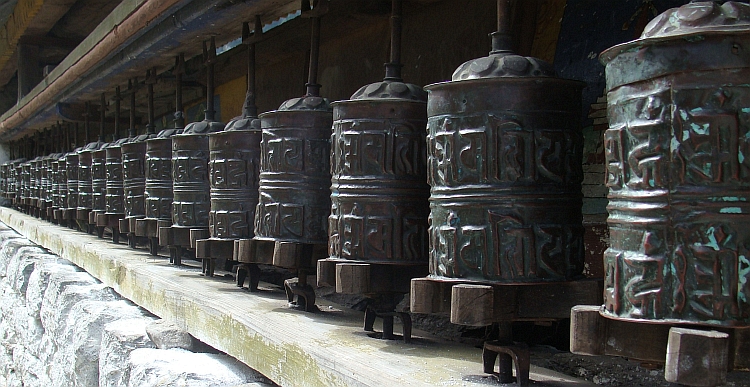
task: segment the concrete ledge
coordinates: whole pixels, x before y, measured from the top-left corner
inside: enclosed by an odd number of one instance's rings
[[[417,337],[412,344],[406,345],[399,341],[383,341],[370,338],[361,329],[362,313],[339,309],[336,305],[320,303],[321,313],[311,314],[288,309],[283,291],[268,289],[256,295],[235,287],[231,281],[201,277],[199,269],[170,266],[167,258],[153,258],[144,250],[137,251],[39,220],[7,208],[0,208],[0,220],[31,240],[78,265],[125,297],[160,317],[173,321],[204,342],[234,357],[283,386],[473,386],[488,385],[481,378],[482,364],[481,349],[441,341],[426,337]],[[532,367],[531,379],[543,386],[575,386],[591,384],[544,369]]]

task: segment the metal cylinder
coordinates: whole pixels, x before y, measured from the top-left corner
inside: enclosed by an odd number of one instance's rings
[[[330,213],[330,140],[332,120],[332,112],[328,101],[321,97],[303,97],[287,101],[277,110],[260,114],[262,131],[259,200],[255,216],[255,238],[315,244],[326,244],[328,240],[327,229],[327,218]]]
[[[106,187],[107,183],[106,164],[106,148],[111,144],[107,143],[97,150],[92,153],[91,175],[92,187],[92,210],[102,212],[106,211]]]
[[[125,138],[117,141],[105,149],[106,159],[105,163],[106,175],[106,191],[105,206],[106,214],[114,215],[119,214],[124,214],[124,195],[121,145],[130,139]]]
[[[31,195],[31,182],[33,181],[32,177],[32,161],[27,161],[22,164],[21,169],[22,178],[21,185],[21,194],[22,204],[26,204],[30,201]]]
[[[329,237],[329,255],[333,258],[384,263],[427,264],[427,228],[429,188],[426,177],[426,147],[425,143],[426,111],[426,93],[416,86],[395,81],[385,81],[364,86],[348,100],[333,103],[333,116],[331,200],[332,204],[328,227]]]
[[[137,219],[145,217],[146,213],[145,200],[145,191],[146,177],[145,173],[146,141],[152,135],[141,135],[131,141],[121,145],[124,197],[124,213],[126,219]]]
[[[146,176],[145,185],[146,207],[145,215],[147,219],[166,220],[171,220],[172,212],[173,193],[172,170],[172,136],[181,133],[182,129],[168,129],[159,133],[156,138],[149,139],[146,143]]]
[[[0,196],[7,199],[8,181],[8,171],[10,163],[11,162],[7,161],[0,164]]]
[[[79,167],[79,156],[77,150],[67,153],[66,158],[67,192],[67,209],[76,209],[78,206],[78,191],[79,187],[78,183]]]
[[[89,143],[78,152],[78,206],[77,208],[81,210],[89,210],[93,208],[92,169],[93,153],[98,150],[103,144],[99,142],[95,142],[93,143]]]
[[[29,172],[29,190],[28,197],[30,202],[26,203],[35,207],[37,202],[39,198],[41,181],[40,180],[40,173],[41,175],[40,164],[42,159],[40,155],[30,161]]]
[[[248,130],[230,130],[209,134],[210,159],[209,163],[210,193],[209,230],[211,238],[226,239],[252,238],[256,207],[258,202],[258,173],[260,165],[260,150],[261,132],[259,122],[255,120],[256,124],[255,128]]]
[[[750,5],[741,3],[692,2],[656,17],[645,29],[640,39],[613,47],[602,54],[601,59],[606,66],[609,127],[604,136],[609,206],[610,247],[605,251],[604,316],[623,319],[656,320],[693,324],[740,326],[750,324],[748,276],[750,235],[750,195],[747,190],[750,173],[750,136],[747,123],[750,103],[750,49]]]
[[[430,270],[432,275],[486,282],[523,282],[571,280],[583,270],[582,183],[582,135],[579,123],[582,83],[553,77],[551,66],[536,59],[519,56],[504,50],[494,50],[490,56],[466,62],[454,72],[452,81],[428,85],[428,138],[428,181],[431,186],[430,205]],[[494,33],[493,48],[505,37],[501,33]]]
[[[172,210],[172,220],[175,227],[191,228],[208,226],[208,214],[210,210],[210,188],[208,180],[208,136],[199,134],[195,135],[182,134],[173,137],[172,142],[173,199]]]
[[[66,154],[63,154],[58,160],[58,167],[57,171],[59,179],[57,188],[56,192],[57,196],[57,202],[55,206],[59,209],[67,208],[68,199],[67,174],[67,163]]]

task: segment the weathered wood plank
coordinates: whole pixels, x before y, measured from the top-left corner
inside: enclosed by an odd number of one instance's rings
[[[463,380],[468,375],[481,375],[482,367],[480,349],[421,336],[409,345],[396,341],[374,340],[361,330],[362,313],[340,309],[335,305],[320,301],[321,312],[312,314],[286,310],[286,298],[283,291],[265,286],[257,296],[235,287],[232,282],[200,278],[199,269],[171,266],[167,259],[153,258],[149,254],[99,240],[94,236],[67,230],[5,208],[0,208],[0,220],[34,241],[83,268],[122,295],[159,316],[175,322],[199,339],[249,365],[283,386],[481,386],[485,383]],[[545,382],[536,385],[593,385],[533,366],[530,379]]]

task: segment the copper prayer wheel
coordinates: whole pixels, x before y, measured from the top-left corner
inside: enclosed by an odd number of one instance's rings
[[[7,198],[8,184],[8,172],[10,163],[11,162],[7,161],[0,164],[0,194],[3,198]]]
[[[262,129],[259,201],[255,216],[255,238],[261,240],[275,240],[313,244],[326,244],[328,240],[327,229],[327,218],[330,212],[330,137],[332,121],[332,113],[328,101],[321,97],[303,97],[287,101],[277,110],[264,113],[260,115]]]
[[[106,159],[105,163],[106,175],[106,192],[105,209],[107,214],[124,214],[124,193],[123,182],[122,159],[121,146],[123,141],[121,140],[105,148]]]
[[[59,169],[60,165],[60,157],[62,157],[62,154],[55,154],[53,159],[50,164],[50,179],[51,183],[50,188],[51,206],[53,210],[60,207],[61,200],[60,195],[60,191],[61,177],[64,176],[64,173],[60,173]]]
[[[146,144],[146,167],[145,196],[146,200],[145,217],[136,221],[136,236],[149,238],[149,246],[150,254],[158,255],[159,226],[171,225],[173,196],[172,165],[172,136],[182,133],[182,129],[164,129],[154,138],[147,140]]]
[[[332,173],[331,194],[332,208],[329,220],[329,254],[332,258],[367,263],[424,266],[426,275],[427,255],[427,228],[429,187],[427,183],[425,130],[426,124],[426,94],[420,87],[397,80],[387,80],[362,87],[349,100],[333,102]]]
[[[582,135],[579,123],[582,83],[555,78],[550,65],[535,59],[502,52],[465,63],[454,72],[452,81],[428,85],[428,180],[431,186],[430,207],[430,271],[433,276],[467,279],[485,282],[518,282],[563,281],[575,278],[583,270],[582,183]]]
[[[59,180],[56,193],[57,197],[57,201],[55,205],[55,219],[59,222],[64,221],[64,211],[68,206],[68,189],[67,184],[68,180],[67,169],[67,154],[62,154],[58,161],[57,175]]]
[[[32,164],[33,160],[24,162],[21,166],[21,194],[20,196],[21,200],[20,204],[24,206],[23,208],[26,209],[29,203],[30,204],[32,184]]]
[[[208,170],[209,153],[209,138],[207,134],[224,129],[224,124],[211,121],[204,121],[189,124],[183,133],[172,137],[172,159],[173,189],[172,216],[173,228],[182,230],[176,232],[182,233],[183,238],[178,238],[176,245],[186,247],[190,246],[189,229],[208,229],[211,203],[210,198],[210,186]]]
[[[66,164],[67,186],[68,191],[67,198],[67,208],[69,212],[72,208],[73,213],[78,206],[78,196],[79,156],[77,150],[68,153],[66,156]]]
[[[42,159],[41,155],[36,157],[30,161],[29,174],[29,187],[28,200],[26,203],[29,207],[29,213],[35,213],[31,208],[36,208],[40,193],[41,178],[40,177],[41,173],[40,166]]]
[[[750,136],[748,121],[750,62],[750,5],[737,2],[692,2],[663,13],[647,25],[640,39],[612,47],[600,55],[606,69],[609,128],[604,134],[609,206],[610,246],[605,253],[604,316],[616,319],[716,326],[747,326],[750,322],[750,288],[747,281],[748,255],[746,246],[750,245],[750,195],[747,190],[750,180]]]
[[[135,229],[135,220],[146,217],[145,187],[146,181],[145,159],[146,157],[146,141],[154,136],[152,135],[141,135],[128,142],[121,145],[124,198],[124,213],[128,226],[127,230],[121,227],[121,232],[127,232],[134,235]]]
[[[111,144],[107,143],[97,150],[92,153],[91,175],[92,183],[92,211],[104,212],[106,209],[106,184],[107,180],[106,169],[106,148]]]
[[[92,164],[93,152],[99,149],[103,144],[99,142],[91,142],[78,152],[78,203],[76,219],[80,221],[82,229],[84,224],[88,226],[88,212],[91,211],[93,203],[92,176]]]

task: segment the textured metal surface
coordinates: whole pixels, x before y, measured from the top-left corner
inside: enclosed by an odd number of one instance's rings
[[[258,202],[258,178],[260,163],[260,150],[261,132],[259,127],[252,130],[235,130],[209,134],[210,159],[209,163],[210,183],[210,198],[209,229],[211,238],[224,239],[252,238],[256,207]]]
[[[59,173],[59,167],[60,163],[59,160],[62,154],[57,154],[55,158],[51,161],[50,166],[50,191],[51,207],[59,208],[61,203],[60,194],[60,179],[65,174]]]
[[[54,205],[60,209],[68,208],[68,188],[67,184],[68,180],[67,167],[67,155],[63,154],[58,160],[58,184],[56,193],[58,202]]]
[[[156,138],[150,139],[146,142],[146,176],[145,185],[146,205],[145,214],[146,218],[161,220],[171,220],[173,195],[172,176],[172,135],[181,133],[181,130],[170,129],[161,132]]]
[[[106,191],[105,208],[107,214],[124,214],[124,199],[123,176],[121,145],[130,139],[121,139],[116,142],[105,149],[106,157],[105,165],[106,173]]]
[[[210,209],[210,188],[208,176],[208,162],[209,154],[207,134],[182,134],[172,137],[172,162],[173,184],[172,222],[175,227],[192,228],[208,228],[208,216]]]
[[[147,145],[146,140],[154,136],[143,135],[121,145],[124,198],[124,210],[125,218],[143,218],[146,214],[145,190],[146,178],[146,149]]]
[[[647,26],[642,38],[613,48],[601,54],[607,72],[609,129],[604,134],[609,205],[610,248],[605,252],[605,315],[616,318],[716,325],[747,325],[750,321],[748,277],[750,270],[750,210],[748,188],[750,184],[750,90],[747,81],[750,76],[750,5],[728,2],[721,6],[713,2],[689,3],[658,17]]]
[[[349,100],[333,103],[334,115],[332,145],[332,175],[331,194],[332,208],[328,226],[329,238],[329,255],[334,258],[391,263],[426,263],[428,249],[427,228],[429,187],[426,178],[426,150],[425,140],[426,112],[426,94],[417,88],[415,93],[410,93],[408,85],[400,82],[382,82],[364,87]],[[387,92],[395,89],[397,94]]]
[[[305,243],[328,243],[327,218],[330,213],[330,142],[332,119],[332,113],[326,99],[319,97],[295,98],[286,102],[277,110],[265,113],[260,115],[262,129],[259,201],[255,216],[255,238]]]
[[[78,196],[79,156],[76,150],[68,153],[66,156],[67,188],[68,189],[67,196],[67,209],[76,209],[78,206]]]
[[[29,174],[29,187],[28,196],[31,200],[35,201],[39,198],[40,192],[41,179],[40,177],[41,173],[41,169],[40,165],[42,160],[43,159],[39,156],[30,161]]]
[[[32,171],[32,166],[31,161],[26,161],[21,166],[21,185],[20,196],[24,201],[30,198],[31,194]]]
[[[581,274],[584,260],[582,216],[582,135],[579,123],[582,83],[555,78],[551,66],[537,59],[516,55],[510,49],[507,20],[499,17],[498,32],[492,33],[493,49],[488,56],[467,61],[454,72],[452,81],[428,85],[427,163],[430,194],[430,271],[433,276],[465,279],[483,282],[526,282],[571,280]],[[505,16],[506,7],[499,7],[499,15]]]
[[[97,211],[106,211],[106,185],[107,181],[106,166],[106,148],[111,144],[104,144],[100,149],[92,153],[91,177],[92,185],[92,210]]]
[[[92,209],[93,200],[92,179],[92,167],[93,153],[101,148],[103,143],[98,142],[88,143],[85,147],[78,152],[78,209]]]

